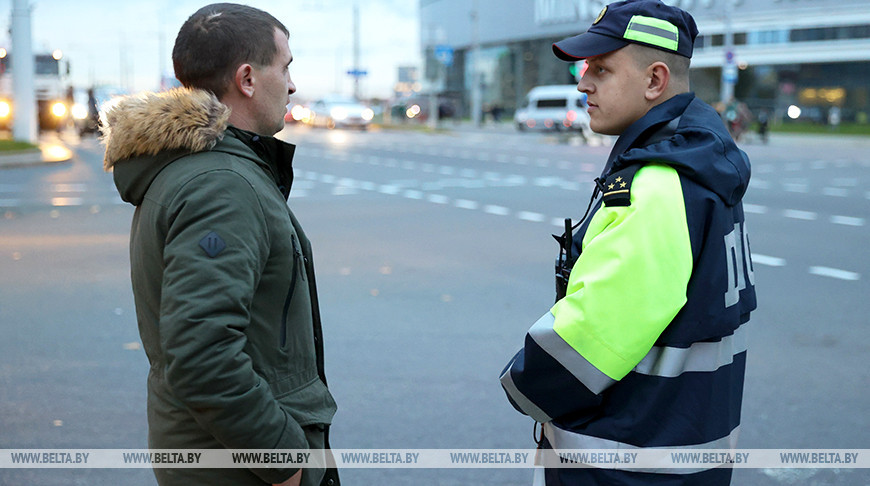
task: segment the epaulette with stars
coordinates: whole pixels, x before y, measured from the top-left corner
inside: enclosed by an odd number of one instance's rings
[[[610,174],[603,181],[599,182],[599,186],[602,192],[602,200],[605,206],[611,207],[616,206],[630,206],[631,202],[630,197],[630,189],[635,173],[643,166],[640,164],[636,164],[624,168]]]

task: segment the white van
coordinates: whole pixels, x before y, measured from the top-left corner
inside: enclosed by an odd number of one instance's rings
[[[527,95],[523,106],[516,111],[514,118],[517,128],[522,131],[527,129],[540,130],[578,130],[586,134],[590,134],[589,124],[590,120],[587,110],[586,94],[578,91],[576,85],[551,85],[534,87]]]

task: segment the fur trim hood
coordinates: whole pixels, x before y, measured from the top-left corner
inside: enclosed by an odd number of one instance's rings
[[[177,88],[169,91],[157,93],[148,92],[122,98],[105,111],[105,124],[102,129],[102,141],[105,145],[104,169],[109,172],[120,161],[142,156],[153,156],[168,150],[178,150],[196,152],[211,149],[222,137],[227,127],[231,109],[223,104],[210,92],[197,89]]]

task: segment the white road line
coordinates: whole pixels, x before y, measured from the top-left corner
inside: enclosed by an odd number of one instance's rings
[[[464,199],[458,199],[454,201],[454,206],[458,208],[474,210],[478,208],[480,204],[475,201],[468,200]]]
[[[829,277],[843,280],[856,281],[860,279],[860,275],[854,272],[838,269],[826,267],[815,266],[809,268],[809,273],[815,275]]]
[[[751,179],[749,186],[750,188],[754,189],[758,189],[762,190],[771,188],[770,187],[770,183],[767,181],[755,179]]]
[[[400,188],[398,186],[392,185],[382,185],[378,188],[378,192],[385,194],[392,195],[398,194],[400,192]]]
[[[800,183],[783,183],[783,188],[784,186],[785,191],[789,192],[802,193],[808,193],[808,185]]]
[[[788,209],[783,212],[783,216],[789,218],[803,220],[811,221],[817,219],[817,214],[813,212],[797,210]]]
[[[505,216],[510,214],[510,210],[506,207],[495,205],[486,205],[484,208],[484,212],[495,215]]]
[[[427,196],[427,200],[433,203],[440,204],[446,204],[449,202],[449,198],[443,195],[435,194],[431,194]]]
[[[837,197],[848,197],[849,191],[843,188],[825,187],[822,191],[823,195]]]
[[[415,190],[406,190],[403,194],[403,196],[409,199],[419,200],[423,198],[424,194],[423,192]]]
[[[765,214],[768,212],[768,208],[765,206],[750,204],[744,204],[744,212],[754,214]]]
[[[836,216],[831,216],[830,221],[831,223],[843,225],[860,227],[865,225],[865,219],[861,218],[835,215]]]
[[[54,192],[62,193],[77,192],[86,192],[86,185],[82,183],[63,183],[59,184],[53,184],[50,189]]]
[[[545,216],[539,213],[526,211],[522,211],[517,213],[517,217],[522,220],[534,222],[541,222],[545,220]]]
[[[83,199],[75,197],[55,197],[51,199],[51,205],[57,207],[81,206],[83,203]]]
[[[781,267],[786,265],[786,261],[782,258],[752,253],[752,264],[757,264],[764,265],[768,266]]]

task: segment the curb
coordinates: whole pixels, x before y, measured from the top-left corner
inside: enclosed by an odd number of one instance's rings
[[[38,149],[19,151],[8,153],[0,153],[0,169],[7,168],[17,168],[52,163],[66,162],[72,159],[73,153],[70,149],[58,143],[40,142]]]

